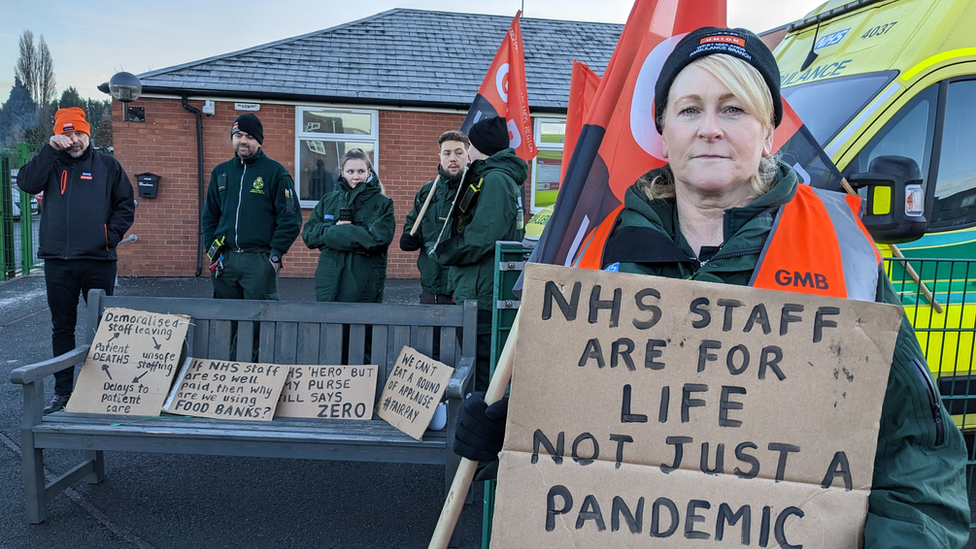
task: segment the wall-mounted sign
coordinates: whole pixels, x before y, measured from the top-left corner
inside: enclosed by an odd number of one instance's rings
[[[260,111],[260,104],[254,103],[235,103],[234,106],[235,110],[240,111]]]

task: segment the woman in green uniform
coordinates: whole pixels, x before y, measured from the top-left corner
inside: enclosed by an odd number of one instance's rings
[[[367,154],[362,149],[353,148],[344,155],[341,162],[341,175],[336,185],[337,190],[323,196],[314,209],[302,232],[302,239],[309,248],[317,248],[321,251],[315,275],[316,285],[316,300],[322,302],[382,302],[386,272],[388,247],[392,241],[395,225],[393,201],[387,196]]]

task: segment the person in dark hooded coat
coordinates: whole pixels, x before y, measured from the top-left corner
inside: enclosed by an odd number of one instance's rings
[[[321,253],[316,270],[316,300],[322,302],[382,302],[387,264],[387,250],[392,241],[395,228],[393,201],[387,196],[367,154],[362,149],[356,148],[348,151],[343,157],[341,164],[342,173],[336,185],[336,190],[323,196],[312,212],[302,231],[302,239],[309,248],[319,249]]]

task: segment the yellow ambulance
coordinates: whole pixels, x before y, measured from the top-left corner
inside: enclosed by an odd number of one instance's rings
[[[889,275],[901,295],[946,404],[962,428],[976,428],[976,379],[970,388],[976,328],[976,0],[831,0],[789,26],[785,37],[774,51],[781,71],[783,95],[846,179],[868,200],[864,220],[880,243],[896,244],[882,247]]]

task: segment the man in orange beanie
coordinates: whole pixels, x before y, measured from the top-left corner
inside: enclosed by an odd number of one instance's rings
[[[76,347],[75,330],[79,294],[86,299],[89,289],[101,289],[112,296],[115,281],[117,256],[115,248],[134,221],[133,189],[125,171],[114,157],[95,151],[90,145],[90,127],[81,108],[73,107],[58,110],[55,115],[54,134],[40,152],[18,173],[18,183],[21,189],[33,195],[43,191],[38,257],[44,259],[47,294],[53,327],[53,355],[58,356]],[[50,405],[43,412],[50,413],[63,409],[73,389],[74,367],[55,373],[55,394]]]

